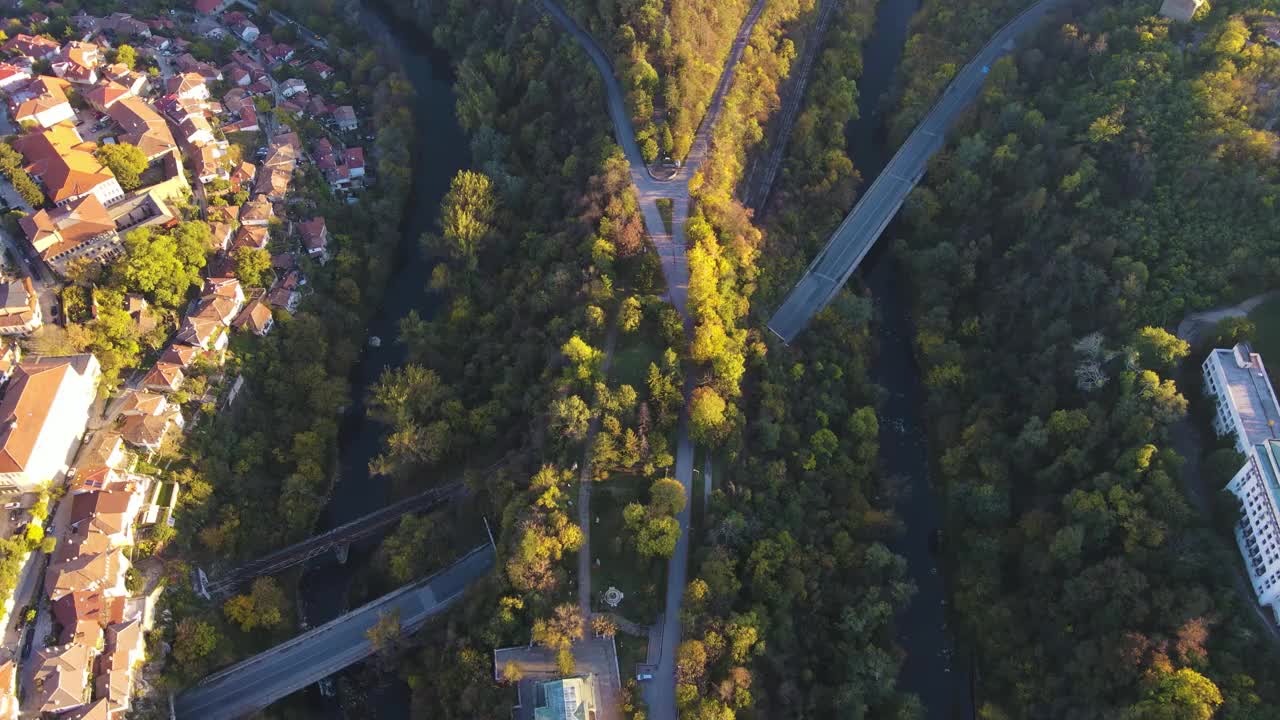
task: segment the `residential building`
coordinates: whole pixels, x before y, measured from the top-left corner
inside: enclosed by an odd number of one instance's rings
[[[232,322],[234,328],[247,330],[259,336],[266,336],[272,328],[274,320],[270,306],[260,296],[250,301],[246,306]]]
[[[3,52],[25,56],[35,60],[50,60],[60,51],[61,47],[58,43],[45,37],[22,34],[17,34],[0,47]]]
[[[113,104],[106,113],[120,126],[124,133],[119,140],[137,146],[150,161],[176,149],[177,145],[163,117],[158,113],[143,99],[135,97],[126,97]]]
[[[0,663],[0,720],[19,720],[20,707],[16,692],[16,680],[17,670],[16,665],[12,659],[7,659]]]
[[[350,177],[354,179],[364,177],[365,173],[365,159],[364,152],[362,147],[346,148],[343,153],[344,162],[348,169]]]
[[[1214,401],[1215,412],[1213,427],[1219,436],[1234,435],[1236,449],[1242,454],[1248,454],[1249,449],[1268,439],[1280,438],[1280,405],[1260,355],[1242,343],[1230,349],[1214,349],[1201,365],[1205,391]]]
[[[1189,22],[1206,0],[1163,0],[1159,13],[1163,16],[1178,22]]]
[[[181,366],[165,362],[157,362],[141,381],[140,386],[145,389],[166,393],[178,391],[185,379]]]
[[[100,699],[93,702],[87,706],[65,716],[60,720],[119,720],[117,716],[112,716],[109,712],[108,708],[109,704],[107,699]]]
[[[54,272],[65,277],[70,262],[87,257],[91,262],[104,263],[124,253],[115,222],[96,195],[90,194],[52,210],[41,210],[30,216],[20,218],[19,223],[33,249]]]
[[[321,264],[325,263],[328,259],[327,250],[327,244],[329,237],[324,217],[317,216],[307,221],[300,223],[299,227],[302,244],[308,255]]]
[[[185,368],[191,365],[199,355],[200,351],[192,346],[175,343],[168,345],[158,360],[158,362],[165,362],[174,364],[179,366]],[[162,400],[164,396],[159,396]]]
[[[92,194],[104,207],[122,199],[124,192],[111,171],[94,156],[95,144],[84,142],[73,126],[60,124],[37,133],[26,134],[13,143],[27,161],[26,170],[39,181],[50,200],[57,205],[64,205]],[[113,110],[126,102],[122,101],[113,106]]]
[[[120,100],[134,94],[130,88],[113,81],[104,79],[84,93],[85,100],[96,110],[105,114],[112,105]]]
[[[105,536],[110,545],[114,547],[133,544],[133,526],[143,505],[143,498],[136,486],[130,484],[123,488],[77,494],[72,497],[70,526],[73,533],[87,534],[96,532]]]
[[[170,77],[166,83],[166,92],[175,95],[182,100],[206,102],[211,96],[204,76],[193,72],[186,72],[181,74]]]
[[[51,66],[56,76],[73,83],[84,85],[94,85],[98,80],[97,67],[101,61],[101,49],[95,44],[76,41],[70,41],[64,46],[53,60]]]
[[[280,202],[285,198],[289,191],[292,175],[290,171],[276,168],[264,168],[263,172],[257,174],[254,185],[254,192],[259,196],[264,197],[273,202]]]
[[[35,706],[41,713],[59,713],[78,708],[88,704],[88,695],[86,685],[91,663],[90,647],[76,643],[39,649],[35,655],[36,671],[34,676]]]
[[[238,219],[242,226],[257,226],[266,227],[275,216],[273,207],[270,201],[262,197],[255,197],[242,205]]]
[[[188,316],[183,322],[174,338],[175,342],[183,343],[197,347],[207,351],[213,350],[218,351],[225,349],[228,340],[225,326],[216,320],[201,319]]]
[[[332,114],[335,125],[339,130],[350,131],[357,129],[358,125],[358,119],[353,106],[345,105],[334,109]]]
[[[108,598],[129,596],[125,583],[125,576],[130,564],[123,550],[118,547],[101,549],[106,540],[102,534],[93,531],[86,534],[73,534],[71,539],[79,537],[92,544],[90,550],[82,550],[73,557],[61,559],[61,549],[58,558],[51,562],[48,569],[45,584],[50,593],[50,599],[55,601],[67,594],[79,591],[98,591]],[[68,541],[67,546],[75,547],[76,543]]]
[[[269,241],[269,231],[267,227],[258,225],[243,225],[235,233],[231,246],[232,251],[241,247],[261,249],[265,248]]]
[[[98,673],[95,679],[96,696],[107,701],[111,717],[117,717],[128,711],[134,679],[134,667],[144,659],[144,636],[140,619],[135,618],[125,622],[113,624],[107,628],[105,649],[98,662]]]
[[[280,84],[278,89],[281,95],[285,98],[290,98],[301,93],[307,92],[307,87],[304,80],[298,78],[289,78]]]
[[[47,76],[39,76],[23,87],[10,93],[8,100],[9,115],[17,124],[34,123],[43,128],[50,128],[62,122],[73,119],[74,112],[64,90],[68,86],[67,82],[59,78]]]
[[[39,300],[29,276],[21,280],[0,284],[0,335],[26,335],[43,325]]]
[[[99,363],[92,354],[63,357],[49,357],[24,361],[19,364],[0,402],[0,495],[30,491],[46,482],[60,480],[65,474],[70,460],[84,432],[100,378]]]
[[[28,68],[8,63],[0,63],[0,91],[9,92],[13,89],[31,80],[32,76]]]
[[[121,422],[119,429],[124,440],[131,445],[153,452],[159,450],[169,432],[176,427],[180,431],[185,425],[184,419],[176,406],[171,406],[161,415],[130,415]]]
[[[110,603],[101,593],[95,590],[69,592],[52,603],[52,614],[57,623],[63,627],[58,641],[63,644],[76,643],[95,649],[103,637],[104,629],[109,617]]]
[[[143,73],[131,70],[125,65],[117,63],[105,67],[102,74],[105,79],[125,87],[132,95],[141,96],[150,89],[149,77]]]

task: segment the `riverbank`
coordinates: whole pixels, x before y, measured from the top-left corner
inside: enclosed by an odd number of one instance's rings
[[[877,315],[875,335],[879,351],[871,371],[873,380],[884,390],[884,400],[879,409],[880,431],[879,471],[888,484],[902,486],[894,508],[905,530],[889,548],[905,558],[916,593],[897,620],[897,642],[906,655],[899,679],[899,689],[918,695],[930,719],[970,718],[974,711],[969,691],[970,670],[948,627],[948,595],[945,570],[937,543],[944,522],[941,504],[930,475],[929,430],[922,415],[923,395],[913,348],[915,329],[910,310],[911,299],[903,293],[904,282],[889,243],[883,243],[862,263],[862,280],[874,299]],[[864,190],[872,183],[892,154],[886,123],[885,104],[896,83],[912,17],[919,8],[919,0],[881,0],[873,35],[864,47],[865,70],[859,88],[859,118],[847,128],[851,154],[862,176]],[[898,227],[894,224],[885,233],[891,238]]]
[[[411,199],[401,225],[401,236],[394,264],[396,269],[387,286],[379,311],[374,314],[367,335],[381,339],[376,347],[368,342],[351,378],[351,403],[343,416],[339,436],[337,481],[314,532],[318,534],[380,508],[392,501],[391,479],[369,473],[369,464],[381,451],[386,427],[368,416],[366,409],[367,394],[387,368],[397,367],[405,361],[405,348],[398,340],[400,321],[412,312],[429,319],[436,308],[426,282],[433,266],[417,238],[435,227],[441,202],[455,173],[469,161],[468,144],[456,120],[449,59],[433,49],[428,38],[388,18],[371,2],[359,14],[370,36],[398,52],[401,70],[414,89],[413,117],[418,141],[411,156],[412,178]],[[328,556],[312,562],[301,581],[299,594],[306,623],[314,628],[348,610],[350,584],[358,568],[367,563],[381,537],[376,537],[351,548],[345,565]],[[408,687],[397,682],[374,689],[369,700],[380,708],[380,716],[407,717]],[[337,717],[335,706],[313,689],[309,691],[308,710],[318,716]]]

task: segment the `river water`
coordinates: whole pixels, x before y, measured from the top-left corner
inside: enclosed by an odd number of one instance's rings
[[[427,286],[433,264],[417,241],[423,232],[435,229],[441,202],[454,175],[470,161],[469,144],[456,119],[452,72],[447,56],[433,50],[429,38],[368,8],[365,19],[379,41],[395,44],[404,74],[417,91],[413,111],[418,141],[411,158],[413,185],[401,228],[401,238],[394,271],[379,308],[370,325],[369,334],[381,338],[381,347],[367,347],[351,378],[351,405],[343,419],[339,437],[339,479],[315,530],[318,534],[383,507],[392,500],[390,479],[368,473],[369,462],[381,451],[386,427],[366,416],[364,400],[385,369],[403,364],[406,351],[397,341],[399,321],[413,311],[430,318],[434,303]],[[340,566],[332,556],[323,557],[309,566],[301,584],[306,621],[315,627],[345,612],[351,577],[369,560],[378,540],[370,540],[351,548],[347,564]],[[373,690],[368,717],[408,718],[408,687],[396,680]],[[307,691],[308,717],[341,717],[333,700],[322,697],[314,686]]]
[[[897,619],[897,641],[907,655],[899,680],[900,689],[919,695],[930,720],[967,720],[973,716],[968,663],[955,655],[953,640],[947,628],[946,586],[935,537],[942,526],[942,513],[931,486],[927,428],[922,416],[922,393],[912,345],[914,333],[910,304],[896,261],[888,249],[899,227],[891,224],[864,263],[859,273],[875,299],[879,322],[876,331],[880,354],[872,369],[872,377],[888,394],[880,413],[880,465],[885,477],[901,479],[906,491],[894,508],[906,527],[906,533],[892,544],[893,551],[907,559],[909,574],[919,590],[908,607]],[[859,83],[859,118],[846,129],[852,157],[868,187],[889,159],[882,99],[891,90],[908,34],[910,18],[919,8],[920,0],[880,0],[874,32],[863,48],[864,71]]]

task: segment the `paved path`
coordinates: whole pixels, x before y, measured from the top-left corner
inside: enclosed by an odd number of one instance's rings
[[[645,224],[661,262],[668,287],[666,297],[689,323],[687,304],[689,274],[686,253],[685,231],[689,207],[688,179],[697,172],[709,149],[711,135],[754,25],[764,8],[766,0],[756,0],[736,35],[708,109],[696,134],[684,166],[670,179],[655,178],[650,172],[639,151],[621,87],[606,54],[580,26],[552,0],[540,0],[544,10],[578,42],[597,68],[605,85],[608,112],[614,126],[615,136],[627,157]],[[687,380],[685,390],[685,408],[679,425],[674,476],[683,486],[687,505],[678,518],[681,530],[676,551],[668,566],[666,605],[661,631],[661,657],[653,681],[645,684],[644,693],[651,720],[676,720],[674,664],[674,649],[680,641],[680,608],[687,574],[693,447],[688,434],[688,400],[692,387]],[[672,199],[672,231],[667,233],[657,206],[658,199]],[[583,582],[589,583],[589,565],[584,576],[579,555],[580,603]],[[651,641],[649,654],[652,659],[655,644]]]
[[[578,554],[578,586],[579,604],[584,617],[591,617],[591,555],[590,551],[591,523],[590,508],[591,490],[594,480],[592,469],[592,456],[595,439],[601,423],[602,413],[596,411],[591,418],[585,440],[583,459],[580,465],[579,486],[579,501],[578,512],[580,529],[583,537],[582,544]],[[606,339],[604,351],[605,355],[601,365],[601,373],[607,380],[615,348],[618,332],[618,316],[616,312]]]
[[[979,94],[990,66],[1013,49],[1020,36],[1037,28],[1050,11],[1068,4],[1072,0],[1040,0],[998,31],[970,63],[960,70],[926,118],[920,123],[874,181],[813,261],[769,322],[769,328],[787,344],[801,332],[813,316],[831,302],[895,215],[924,173],[929,159],[944,146],[946,133]]]
[[[1262,304],[1274,298],[1280,297],[1280,291],[1270,291],[1249,298],[1235,305],[1189,314],[1179,323],[1176,333],[1178,337],[1193,345],[1199,338],[1199,334],[1208,328],[1227,318],[1245,317]]]
[[[402,629],[410,633],[458,600],[471,583],[489,573],[495,560],[492,546],[486,544],[471,551],[445,570],[380,598],[293,639],[211,676],[176,699],[176,719],[227,720],[251,714],[286,696],[371,655],[375,651],[365,634],[379,619],[379,613],[399,610]]]

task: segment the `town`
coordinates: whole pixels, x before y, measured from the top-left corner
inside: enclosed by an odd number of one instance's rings
[[[0,401],[0,520],[3,663],[0,667],[0,718],[71,711],[74,718],[116,718],[128,711],[144,656],[144,634],[155,623],[157,584],[131,565],[141,531],[154,543],[172,534],[174,508],[184,488],[159,479],[149,459],[208,411],[235,403],[243,382],[223,371],[237,334],[248,341],[271,332],[278,314],[294,312],[307,295],[307,275],[329,261],[330,235],[309,194],[322,191],[354,204],[374,178],[366,171],[360,112],[334,98],[346,93],[325,42],[288,23],[259,27],[249,7],[235,9],[215,0],[198,0],[193,8],[145,18],[120,11],[101,18],[84,12],[51,21],[59,3],[10,18],[0,50],[0,87],[7,109],[0,123],[3,277],[0,285],[3,397]],[[69,325],[92,328],[87,351],[59,354]]]

